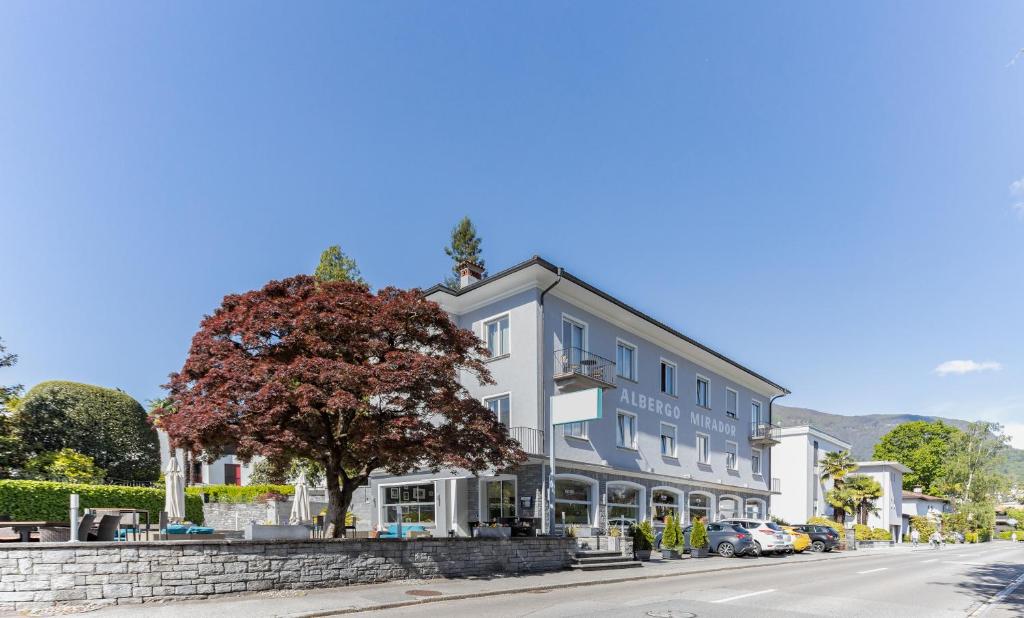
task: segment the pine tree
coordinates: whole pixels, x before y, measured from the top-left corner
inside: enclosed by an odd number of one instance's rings
[[[365,284],[355,260],[345,254],[338,245],[332,245],[322,252],[320,261],[314,273],[315,277],[321,281],[349,281]]]
[[[478,264],[482,269],[485,265],[481,255],[481,240],[477,235],[475,227],[468,216],[464,216],[452,230],[450,245],[444,248],[445,253],[453,260],[452,271],[453,275],[446,278],[446,285],[455,289],[459,288],[459,265],[466,261]]]

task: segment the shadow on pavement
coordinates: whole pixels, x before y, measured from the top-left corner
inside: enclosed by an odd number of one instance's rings
[[[963,579],[954,585],[975,600],[980,602],[984,602],[1000,592],[1024,571],[1024,564],[1018,563],[1001,562],[972,567],[963,573]]]

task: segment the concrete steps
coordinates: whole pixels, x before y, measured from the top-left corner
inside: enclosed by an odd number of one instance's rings
[[[623,556],[620,552],[607,550],[583,550],[576,553],[574,557],[574,562],[570,567],[575,570],[586,571],[637,568],[641,567],[643,563],[633,560],[627,556]]]

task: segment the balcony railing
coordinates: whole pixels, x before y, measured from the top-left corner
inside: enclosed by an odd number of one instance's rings
[[[772,477],[771,482],[771,493],[781,493],[781,479],[776,477]]]
[[[508,428],[511,437],[519,442],[523,451],[528,454],[535,455],[544,455],[546,451],[544,437],[544,431],[530,427],[518,426]]]
[[[580,348],[572,347],[554,351],[553,376],[556,381],[562,383],[571,382],[578,383],[584,388],[599,386],[614,388],[615,362]]]
[[[758,422],[754,422],[751,426],[750,442],[759,445],[771,446],[780,442],[780,426],[769,423]]]

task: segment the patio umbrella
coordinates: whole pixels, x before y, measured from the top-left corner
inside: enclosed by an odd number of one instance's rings
[[[312,520],[310,509],[310,500],[305,472],[303,471],[296,482],[292,508],[289,519],[289,523],[293,525],[306,523],[310,523]]]
[[[165,472],[165,509],[169,521],[180,521],[184,519],[185,513],[184,480],[176,456],[172,456],[169,464]]]

